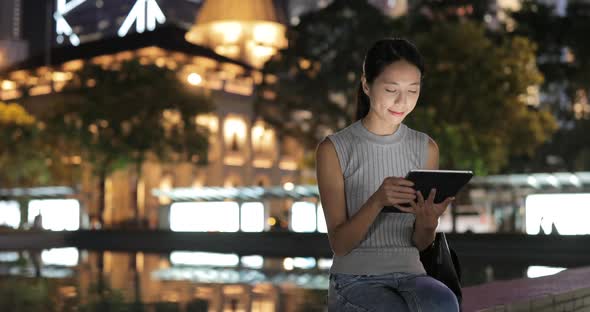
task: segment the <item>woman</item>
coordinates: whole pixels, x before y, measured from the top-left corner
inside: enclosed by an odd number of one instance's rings
[[[434,240],[439,218],[454,198],[448,198],[440,204],[433,204],[436,189],[424,196],[412,188],[413,183],[402,178],[413,168],[438,169],[439,152],[436,143],[427,135],[409,128],[402,122],[414,108],[418,100],[424,67],[422,58],[413,44],[403,39],[384,39],[375,43],[366,53],[358,96],[357,121],[336,133],[330,135],[318,145],[316,156],[318,186],[328,229],[328,236],[334,255],[330,274],[329,311],[459,311],[458,301],[452,291],[440,282],[426,275],[424,268],[419,259],[419,251],[426,249]],[[383,206],[394,206],[400,213],[382,213]]]

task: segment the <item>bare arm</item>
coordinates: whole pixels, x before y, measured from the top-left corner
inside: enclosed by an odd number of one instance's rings
[[[316,152],[316,171],[320,196],[328,230],[328,235],[331,247],[335,255],[340,256],[347,254],[359,245],[380,212],[385,205],[393,205],[403,203],[408,203],[416,198],[412,182],[402,178],[390,177],[385,178],[378,190],[370,196],[354,216],[347,218],[344,185],[344,179],[337,154],[333,144],[328,138],[320,143]]]
[[[316,171],[321,201],[327,225],[329,242],[335,255],[339,256],[346,255],[357,246],[365,236],[368,230],[382,208],[372,195],[353,217],[347,220],[344,186],[344,179],[337,155],[333,144],[329,139],[325,139],[319,145],[316,152]]]

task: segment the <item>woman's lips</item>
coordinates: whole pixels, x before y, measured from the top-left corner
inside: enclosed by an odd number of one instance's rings
[[[399,117],[404,115],[404,113],[403,112],[399,112],[388,110],[390,113],[391,114],[394,116]]]

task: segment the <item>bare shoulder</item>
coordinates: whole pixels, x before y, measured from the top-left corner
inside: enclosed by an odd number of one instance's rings
[[[435,140],[430,137],[428,137],[428,150],[429,154],[435,153],[438,154],[439,150],[439,148]]]
[[[439,167],[439,148],[435,140],[430,137],[428,137],[428,154],[427,165],[427,169],[438,169]]]
[[[335,181],[332,179],[337,179],[342,177],[343,172],[340,165],[340,160],[336,150],[335,143],[331,141],[330,137],[326,137],[319,143],[316,152],[316,172],[319,185],[324,181]]]
[[[326,136],[318,145],[316,151],[316,158],[318,161],[327,159],[330,160],[338,157],[337,156],[337,155],[335,147],[333,142],[327,137]]]

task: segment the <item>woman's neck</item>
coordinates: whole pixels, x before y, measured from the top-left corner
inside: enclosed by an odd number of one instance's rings
[[[368,115],[361,119],[361,122],[366,129],[375,134],[384,136],[387,135],[391,135],[395,133],[399,128],[400,124],[395,124],[387,123],[375,116],[369,113]]]

